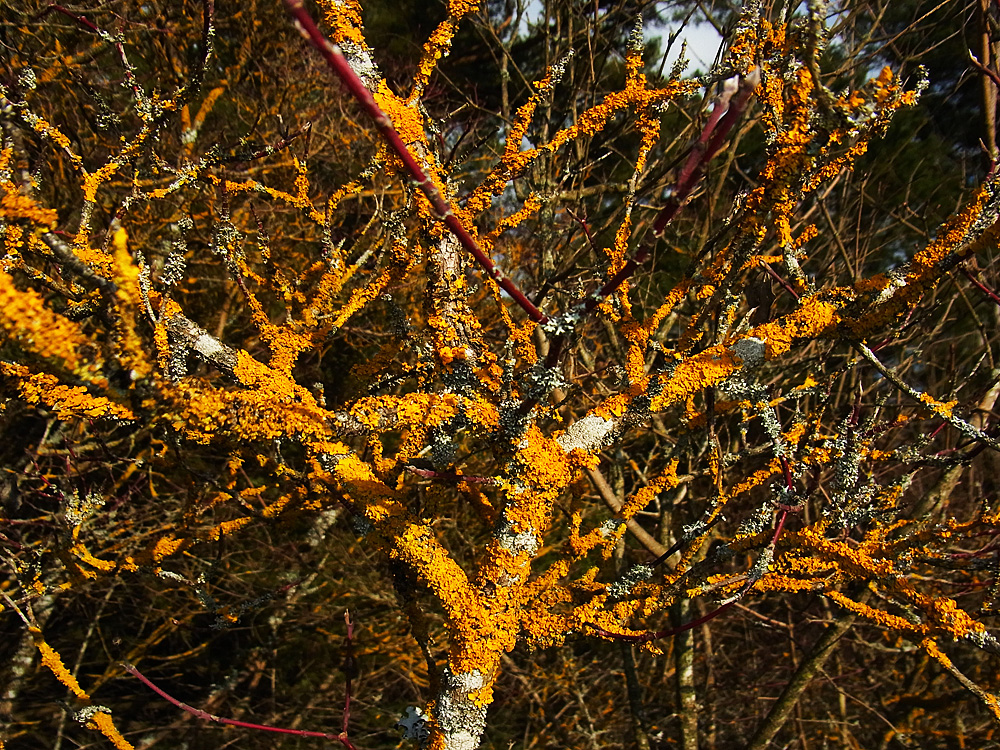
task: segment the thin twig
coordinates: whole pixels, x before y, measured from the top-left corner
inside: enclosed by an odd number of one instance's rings
[[[353,636],[354,624],[350,616],[350,611],[346,610],[344,616],[346,626],[345,655],[342,671],[345,675],[345,701],[341,736],[347,738],[350,716],[350,708],[352,689],[352,679],[357,671],[356,660],[353,651]]]
[[[625,521],[627,529],[638,542],[648,551],[659,559],[665,559],[670,556],[668,549],[660,543],[633,518],[629,518]],[[595,468],[585,468],[585,472],[591,480],[605,504],[617,516],[622,508],[622,504],[600,470]]]
[[[921,393],[908,384],[891,368],[883,364],[869,347],[862,342],[855,342],[854,346],[859,350],[864,358],[870,363],[890,382],[917,402],[930,406],[932,403],[928,402],[926,394]],[[971,424],[953,414],[950,408],[946,407],[935,410],[935,414],[970,438],[986,445],[995,450],[1000,451],[1000,442]]]
[[[970,269],[963,265],[960,269],[973,285],[975,285],[979,290],[985,294],[995,303],[1000,307],[1000,296],[983,284]]]
[[[153,683],[134,666],[128,663],[122,663],[123,668],[164,699],[175,706],[198,718],[216,723],[263,731],[287,734],[304,737],[312,737],[329,739],[338,741],[349,750],[357,750],[347,737],[346,725],[342,734],[284,728],[247,722],[221,717],[193,707],[173,697]]]
[[[768,274],[770,276],[780,284],[785,291],[792,295],[795,300],[799,300],[800,296],[792,286],[782,277],[776,272],[772,268],[766,261],[760,261],[760,265]]]

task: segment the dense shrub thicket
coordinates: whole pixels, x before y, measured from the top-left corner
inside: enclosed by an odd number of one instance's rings
[[[997,737],[998,464],[1000,374],[996,110],[998,14],[995,4],[901,0],[827,6],[584,0],[405,1],[52,3],[25,0],[0,9],[0,596],[0,747],[318,747],[604,747],[985,747]],[[725,41],[710,72],[686,74],[675,32],[692,23],[715,23]]]

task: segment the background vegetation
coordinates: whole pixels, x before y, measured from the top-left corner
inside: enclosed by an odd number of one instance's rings
[[[110,2],[55,5],[24,0],[0,8],[0,470],[0,592],[0,747],[315,747],[341,734],[345,694],[350,693],[349,745],[518,748],[988,747],[997,738],[997,447],[998,350],[996,135],[998,8],[987,0],[884,0],[843,6],[582,0],[460,2],[326,0],[303,8],[339,47],[457,219],[536,309],[516,302],[460,245],[374,124],[278,2]],[[686,23],[714,23],[726,40],[711,72],[684,75],[677,34]],[[154,695],[122,665],[130,664],[176,699],[217,716],[302,731],[283,735],[208,722]],[[395,724],[413,706],[427,712],[427,736],[405,737]]]

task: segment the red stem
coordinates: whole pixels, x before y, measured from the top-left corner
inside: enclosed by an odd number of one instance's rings
[[[994,71],[984,65],[969,51],[968,55],[971,63],[982,73],[988,77],[996,86],[1000,87],[1000,76]]]
[[[800,300],[800,295],[795,290],[787,281],[774,271],[768,263],[764,261],[760,261],[761,265],[769,275],[781,285],[788,293],[792,295],[795,300]]]
[[[648,256],[647,248],[642,248],[634,256],[627,261],[619,272],[613,277],[599,290],[584,301],[583,305],[588,313],[599,305],[601,301],[610,296],[623,282],[629,278]]]
[[[787,488],[789,492],[793,492],[794,488],[792,475],[789,463],[785,457],[781,455],[780,461]]]
[[[496,483],[498,480],[494,477],[459,474],[455,472],[440,472],[433,470],[420,468],[410,465],[406,465],[406,470],[418,476],[429,479],[434,479],[445,482],[458,483],[463,481],[474,484]]]
[[[283,728],[240,721],[217,716],[191,706],[173,697],[157,686],[131,664],[123,663],[123,668],[164,699],[177,707],[198,718],[221,724],[245,728],[306,737],[324,738],[338,741],[349,750],[357,750],[346,736],[346,729],[339,735],[323,732]]]
[[[351,690],[352,680],[352,674],[354,670],[353,639],[353,634],[354,624],[350,616],[349,610],[346,610],[344,616],[347,631],[346,636],[346,644],[347,658],[351,661],[347,666],[350,668],[344,670],[346,686],[345,695],[345,703],[343,715],[342,730],[341,737],[347,738],[350,715]]]
[[[548,319],[491,260],[454,212],[452,207],[412,154],[394,127],[391,119],[380,107],[365,84],[355,72],[338,46],[327,39],[318,28],[311,16],[304,8],[301,0],[284,0],[289,12],[293,17],[300,32],[320,53],[346,88],[372,120],[390,149],[402,162],[405,170],[431,204],[435,213],[488,274],[527,314],[529,318],[537,323],[543,323]]]
[[[961,270],[963,273],[970,281],[974,285],[982,292],[988,296],[995,303],[1000,307],[1000,296],[987,287],[966,267],[962,265]]]
[[[39,20],[50,12],[55,11],[75,21],[85,28],[89,31],[99,34],[100,30],[97,26],[83,16],[76,14],[57,4],[51,4],[44,10],[37,14],[33,20]]]
[[[706,167],[746,109],[760,79],[759,72],[755,70],[746,76],[741,77],[737,89],[725,92],[717,98],[711,114],[680,172],[673,194],[662,209],[653,226],[654,235],[660,238],[670,222],[676,217],[703,175]]]

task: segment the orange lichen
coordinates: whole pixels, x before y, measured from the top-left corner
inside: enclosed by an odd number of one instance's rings
[[[659,494],[674,488],[678,485],[677,470],[679,463],[677,459],[673,459],[664,472],[653,480],[646,486],[637,491],[623,504],[619,517],[623,519],[628,519],[647,506]]]
[[[448,15],[430,35],[424,45],[422,58],[415,76],[411,93],[407,99],[408,103],[413,102],[421,95],[437,65],[438,61],[447,54],[451,46],[452,39],[460,21],[467,15],[476,11],[479,5],[478,0],[449,0],[448,7]]]
[[[94,202],[99,187],[118,171],[120,164],[113,161],[96,171],[88,174],[84,180],[82,187],[84,200],[88,202]]]
[[[46,243],[58,216],[8,180],[0,186],[0,210],[10,267],[0,275],[5,337],[60,375],[0,362],[7,391],[79,425],[98,417],[143,420],[142,428],[213,448],[223,475],[182,516],[123,550],[118,539],[86,542],[78,524],[58,552],[63,562],[75,582],[158,565],[196,545],[245,532],[254,522],[344,504],[366,532],[365,542],[404,570],[445,621],[452,671],[482,676],[467,698],[488,705],[502,656],[524,639],[541,646],[561,643],[570,633],[641,634],[678,596],[738,596],[758,573],[755,592],[818,592],[871,622],[913,636],[976,637],[986,631],[953,600],[907,578],[906,555],[945,560],[944,540],[973,532],[942,522],[931,534],[909,519],[889,520],[904,505],[902,484],[873,488],[866,498],[877,513],[849,534],[831,533],[831,518],[775,510],[787,523],[781,535],[768,526],[767,485],[799,493],[805,476],[855,456],[868,467],[894,458],[869,436],[845,448],[811,402],[834,381],[803,372],[799,351],[824,339],[841,343],[891,322],[943,277],[946,264],[997,238],[997,227],[982,229],[991,201],[986,191],[897,276],[883,274],[838,289],[831,280],[820,293],[796,267],[819,233],[800,219],[804,199],[855,161],[895,109],[914,100],[888,69],[857,91],[834,98],[796,55],[799,31],[763,22],[741,24],[729,52],[735,70],[761,65],[760,103],[768,151],[758,182],[705,256],[688,251],[694,269],[648,307],[628,279],[598,304],[595,316],[623,346],[596,351],[586,368],[565,367],[571,396],[592,379],[613,390],[587,416],[608,430],[566,449],[552,423],[576,420],[594,402],[521,403],[551,344],[489,277],[477,297],[462,264],[439,263],[436,254],[462,252],[427,199],[398,181],[401,162],[381,145],[362,177],[311,203],[325,185],[301,155],[280,163],[283,189],[259,162],[233,180],[209,156],[174,173],[154,164],[141,179],[132,174],[135,156],[152,135],[146,127],[95,172],[76,175],[86,204],[72,251],[90,275],[67,284],[58,272],[30,268],[32,254],[52,262]],[[664,104],[696,90],[695,83],[674,81],[651,89],[637,48],[625,55],[625,85],[577,114],[571,126],[532,129],[532,120],[562,71],[553,65],[510,120],[498,160],[478,184],[442,158],[420,99],[463,19],[479,6],[470,0],[449,1],[448,16],[428,38],[408,96],[399,97],[369,63],[357,0],[321,0],[336,41],[354,64],[365,63],[366,85],[460,222],[520,278],[540,265],[529,233],[540,210],[564,220],[561,187],[527,194],[509,188],[539,164],[561,169],[558,151],[588,141],[624,121],[638,140],[624,212],[600,227],[593,287],[626,267],[634,230],[642,228],[640,180],[659,138]],[[627,533],[624,523],[678,483],[678,458],[665,461],[658,443],[647,461],[621,462],[629,496],[609,522],[582,475],[632,423],[669,416],[682,438],[715,436],[688,470],[707,499],[695,510],[708,525],[686,530],[679,563],[619,596],[595,553],[608,559]],[[125,229],[113,224],[103,245],[87,226],[115,179],[140,200],[188,213],[180,192],[203,184],[220,197],[203,214],[233,230],[218,249],[231,276],[221,283],[226,306],[217,320],[182,282],[157,294],[130,254]],[[780,304],[790,312],[760,325],[748,324],[739,285],[766,264],[786,263],[795,293]],[[327,337],[348,325],[363,361],[352,369],[366,390],[303,386],[315,360],[340,362]],[[332,236],[342,201],[378,196],[369,225],[340,246]],[[761,414],[787,421],[767,433],[773,452],[762,456],[722,445]],[[197,371],[183,372],[190,343],[171,326],[184,314],[215,330]],[[704,549],[712,538],[761,565],[751,573],[709,571]],[[901,618],[842,593],[845,584],[862,580],[913,615]],[[196,116],[183,108],[184,155],[223,90],[208,94]],[[57,293],[79,305],[102,304],[82,327],[53,312]],[[134,249],[159,240],[134,206],[119,219],[135,236]],[[769,387],[787,357],[796,385],[777,395],[746,395],[739,387]],[[485,540],[475,554],[451,553],[451,519],[461,519],[463,538]],[[46,643],[42,662],[79,697],[87,697]],[[759,523],[735,531],[722,518],[759,501]],[[377,298],[407,307],[400,329],[387,333]],[[248,200],[272,202],[274,210],[244,235]],[[129,746],[102,711],[89,720],[119,748]],[[277,227],[273,254],[262,227],[282,215],[294,216],[294,228]],[[107,358],[137,381],[111,390]],[[923,405],[949,419],[956,404],[923,395]],[[621,354],[625,365],[624,385],[600,377]],[[544,299],[556,311],[574,299],[565,285]],[[69,140],[46,124],[44,147],[69,148]],[[594,329],[583,323],[568,343],[588,345]],[[9,171],[13,150],[0,153],[0,171]],[[677,319],[683,335],[660,329]],[[417,467],[429,451],[435,470]],[[151,455],[167,454],[161,435]],[[565,509],[569,529],[553,520]],[[37,578],[27,591],[46,590]]]
[[[84,363],[84,352],[95,349],[93,342],[81,331],[79,326],[52,312],[38,293],[31,289],[20,290],[10,275],[0,269],[0,307],[4,314],[0,317],[0,330],[20,347],[41,357],[52,360],[55,364],[72,372],[78,372]]]
[[[386,82],[382,81],[373,95],[376,102],[384,113],[389,117],[404,143],[408,144],[425,144],[425,136],[423,123],[418,110],[393,93]]]
[[[825,595],[843,608],[861,617],[869,622],[894,631],[905,633],[920,633],[923,629],[905,618],[890,614],[861,602],[856,601],[835,590],[827,590]]]
[[[331,37],[336,44],[352,43],[367,49],[367,45],[362,30],[362,8],[359,0],[320,0],[320,6],[325,9],[326,21],[332,29]]]
[[[692,93],[695,87],[689,82],[672,81],[660,89],[646,89],[644,79],[634,78],[628,81],[624,90],[610,94],[599,104],[581,113],[575,125],[558,131],[549,141],[541,146],[524,151],[520,150],[528,125],[538,103],[538,93],[518,111],[514,124],[507,136],[504,153],[499,163],[490,176],[475,189],[466,201],[466,208],[475,215],[488,206],[493,196],[500,194],[508,182],[524,173],[533,162],[545,154],[557,151],[564,145],[582,137],[592,136],[601,131],[618,111],[627,108],[634,108],[641,112],[649,112],[656,106]],[[535,85],[544,90],[548,87],[550,77]]]
[[[134,746],[124,738],[115,726],[111,715],[105,710],[98,710],[88,719],[86,725],[90,728],[100,731],[113,745],[118,750],[134,750]]]
[[[956,399],[948,402],[942,402],[935,399],[928,394],[924,393],[920,398],[921,402],[925,404],[936,414],[945,418],[951,418],[954,407],[959,403]]]
[[[284,190],[249,179],[241,181],[224,180],[213,174],[206,174],[202,177],[213,184],[221,186],[227,194],[262,194],[286,204],[302,210],[306,216],[317,223],[321,223],[325,217],[323,212],[316,209],[306,195],[294,195]]]
[[[113,571],[116,566],[113,562],[97,558],[87,550],[84,544],[78,542],[69,548],[69,552],[83,562],[105,573]],[[83,573],[87,577],[94,577],[87,573]]]
[[[3,192],[0,196],[0,219],[13,222],[18,221],[26,221],[36,224],[45,228],[49,228],[57,222],[57,212],[51,209],[42,208],[32,199],[15,191],[12,184],[4,181],[0,186]]]
[[[52,409],[61,419],[86,418],[92,419],[106,417],[128,421],[134,420],[135,416],[131,410],[102,396],[91,396],[83,386],[68,386],[60,384],[57,377],[43,373],[33,373],[26,367],[0,361],[0,375],[10,380],[24,401],[30,404],[43,404]]]
[[[154,563],[158,563],[167,557],[173,555],[186,545],[185,540],[176,538],[171,536],[165,536],[157,540],[153,545],[149,551],[149,557]]]
[[[78,698],[82,700],[89,700],[90,696],[82,688],[76,678],[66,667],[61,657],[45,640],[40,629],[36,627],[29,627],[29,631],[36,647],[40,654],[42,663],[55,677],[61,683],[67,688]]]

